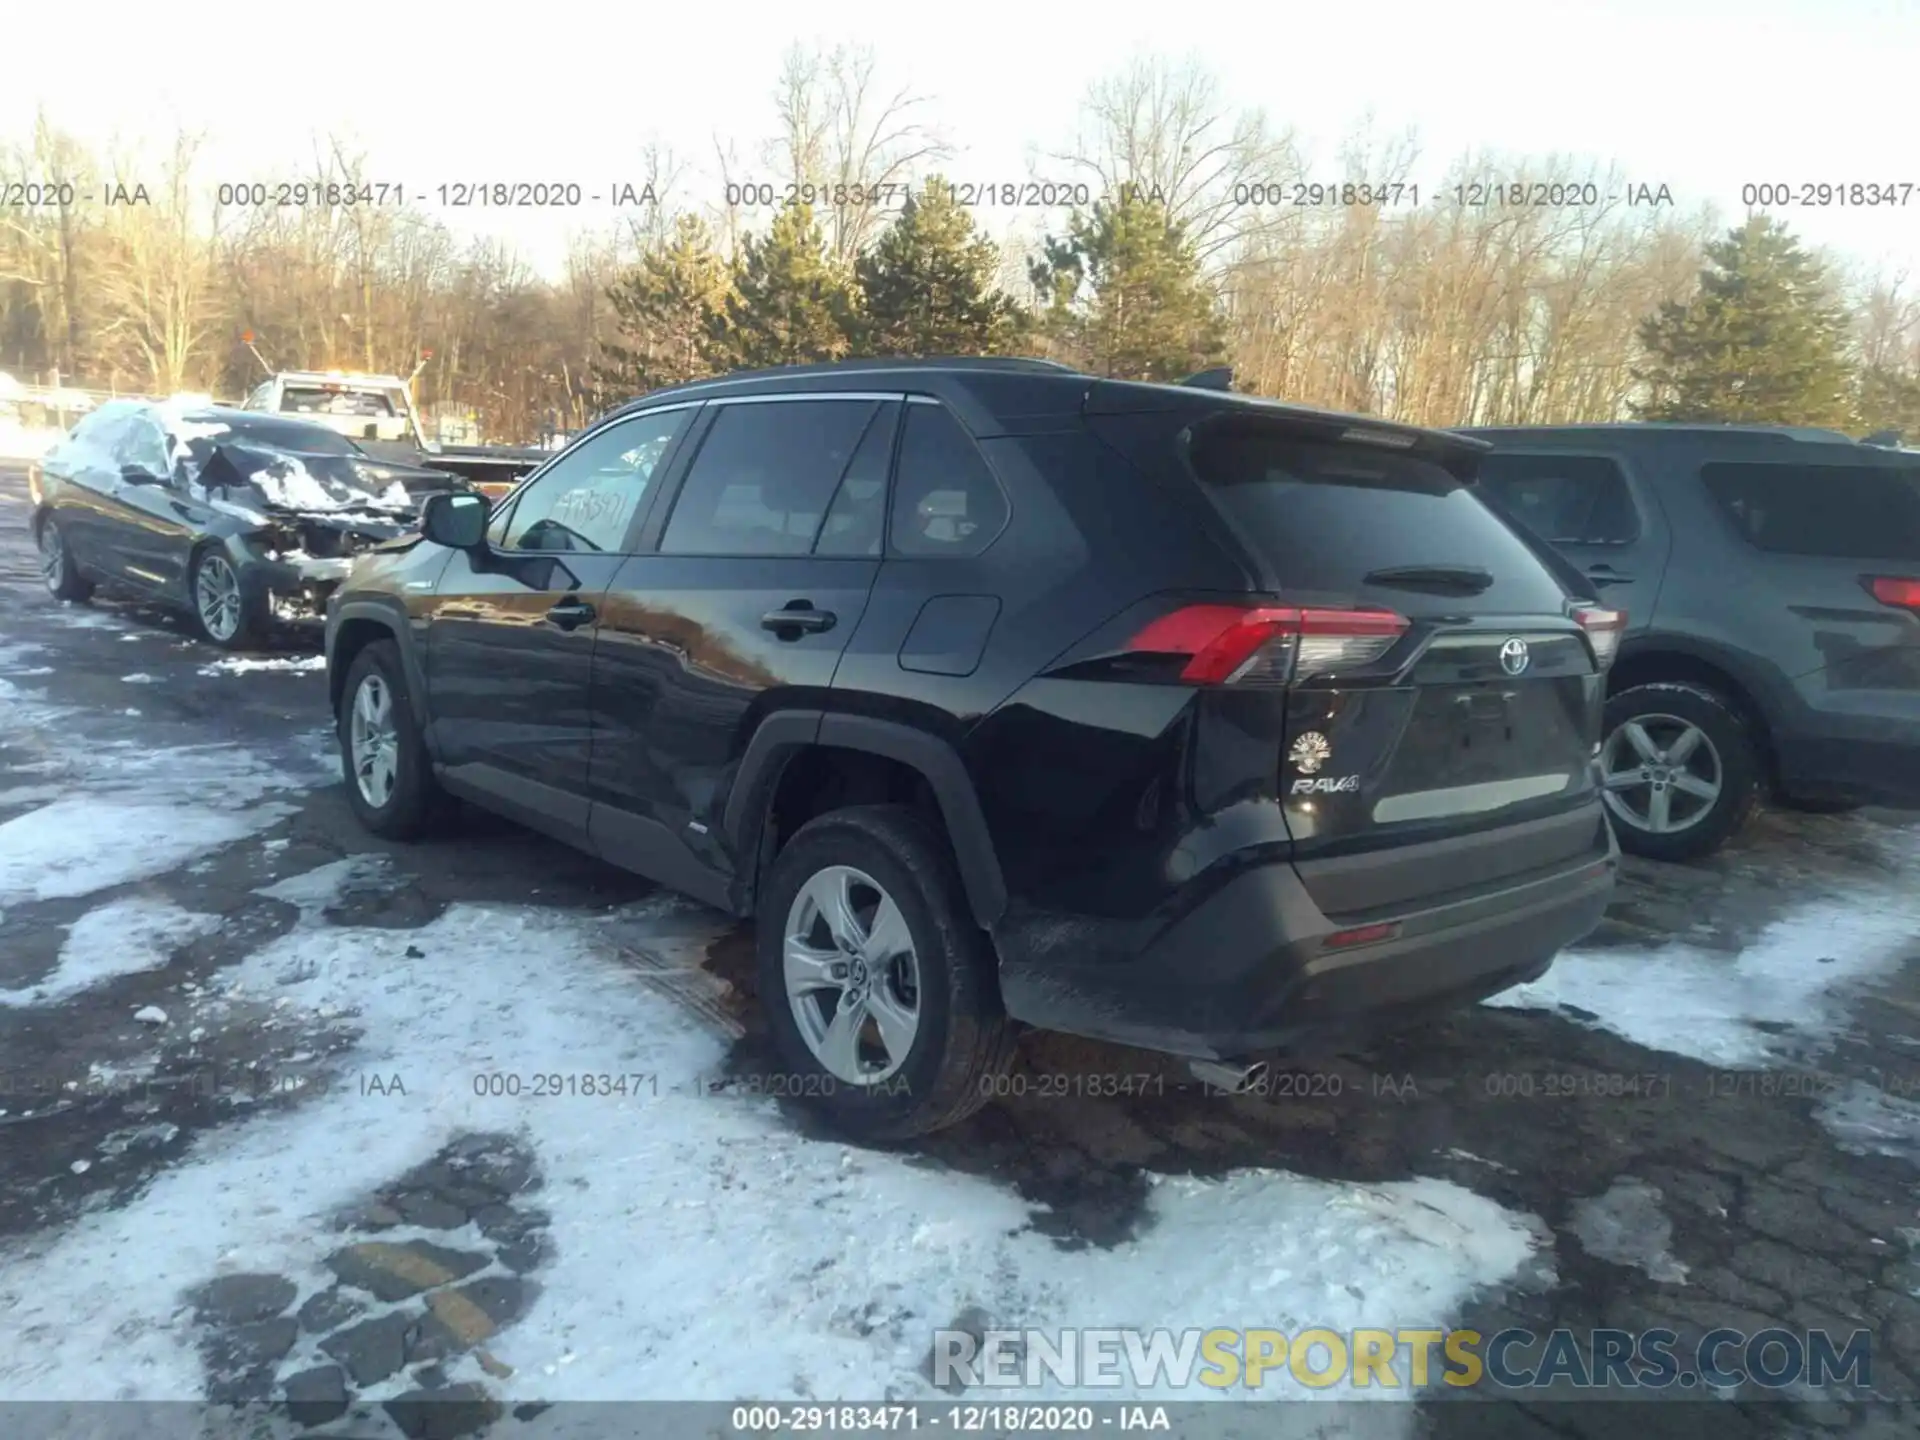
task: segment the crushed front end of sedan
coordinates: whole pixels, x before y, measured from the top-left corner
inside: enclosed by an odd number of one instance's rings
[[[356,555],[414,529],[421,501],[432,494],[462,487],[457,480],[439,472],[346,454],[324,454],[272,445],[259,435],[224,433],[185,441],[189,454],[182,466],[188,488],[212,508],[247,524],[228,543],[245,551],[237,558],[254,572],[274,621],[314,623],[323,619],[326,597],[346,575]]]

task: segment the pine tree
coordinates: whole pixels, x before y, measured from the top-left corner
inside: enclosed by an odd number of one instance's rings
[[[723,368],[708,338],[712,318],[724,303],[731,284],[726,261],[715,251],[708,228],[695,216],[681,216],[665,243],[648,253],[608,288],[608,299],[617,316],[617,339],[605,341],[594,373],[596,385],[609,400],[708,376]]]
[[[1853,378],[1847,359],[1847,321],[1824,266],[1783,228],[1765,216],[1751,218],[1708,249],[1697,295],[1687,303],[1668,302],[1641,326],[1641,340],[1648,363],[1634,374],[1648,387],[1649,399],[1637,409],[1641,419],[1850,427],[1854,421]]]
[[[1079,362],[1095,372],[1123,379],[1173,381],[1220,363],[1225,354],[1224,322],[1190,245],[1160,199],[1124,188],[1118,202],[1097,201],[1090,211],[1074,215],[1065,238],[1048,237],[1029,271],[1046,307],[1046,328]]]
[[[1920,444],[1920,373],[1885,365],[1863,367],[1858,384],[1858,406],[1861,429],[1868,433],[1890,431],[1898,433],[1906,444]]]
[[[1015,353],[1028,331],[1027,316],[1018,303],[998,288],[999,247],[975,230],[972,219],[944,179],[931,178],[918,197],[908,196],[898,217],[854,266],[862,304],[854,342],[859,353],[878,356],[987,355]]]
[[[732,291],[708,323],[709,343],[737,369],[834,360],[848,353],[849,331],[857,321],[855,295],[850,278],[827,255],[821,231],[808,204],[783,206],[765,235],[748,241],[734,271]]]

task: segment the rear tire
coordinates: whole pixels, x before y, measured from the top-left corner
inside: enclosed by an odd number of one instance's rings
[[[1606,806],[1620,847],[1631,854],[1666,861],[1691,860],[1714,852],[1745,823],[1754,806],[1760,778],[1759,746],[1747,724],[1725,698],[1703,687],[1687,684],[1657,683],[1632,687],[1610,698],[1606,704],[1602,753]]]
[[[36,536],[43,580],[49,593],[59,601],[83,602],[91,596],[94,586],[80,572],[66,543],[56,516],[49,514],[42,519]]]
[[[871,1140],[904,1139],[949,1127],[984,1105],[1012,1064],[1016,1032],[1000,1002],[991,943],[974,921],[947,845],[915,811],[901,806],[860,806],[829,812],[803,825],[774,859],[757,905],[759,987],[776,1050],[792,1078],[785,1090],[805,1100],[845,1133]],[[839,921],[836,901],[853,923]]]
[[[349,802],[359,822],[372,833],[394,840],[412,840],[430,828],[441,798],[408,691],[404,666],[396,642],[384,640],[367,644],[354,659],[343,686],[336,721]]]
[[[205,639],[223,649],[236,652],[258,648],[268,629],[265,595],[245,585],[243,572],[218,544],[205,547],[195,555],[189,574],[189,593],[194,617]]]

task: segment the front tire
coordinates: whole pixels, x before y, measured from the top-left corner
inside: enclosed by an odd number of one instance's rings
[[[219,647],[233,652],[257,648],[268,629],[265,596],[248,590],[241,570],[218,545],[203,549],[195,556],[188,579],[194,614],[204,638]]]
[[[983,1105],[1013,1061],[1015,1032],[999,1000],[991,944],[974,922],[947,846],[916,812],[900,806],[865,806],[828,812],[803,826],[776,856],[759,900],[757,930],[760,991],[777,1052],[795,1080],[788,1090],[812,1102],[837,1128],[861,1138],[886,1141],[922,1135],[953,1125]]]
[[[1760,776],[1759,748],[1747,724],[1728,701],[1714,692],[1694,685],[1659,683],[1632,687],[1607,700],[1601,756],[1604,800],[1621,848],[1635,855],[1671,862],[1695,859],[1715,851],[1743,825],[1754,807]]]
[[[43,581],[50,595],[61,601],[82,602],[90,598],[94,587],[79,571],[55,515],[48,514],[42,520],[36,537]]]
[[[361,824],[375,835],[398,840],[413,839],[428,830],[439,794],[406,683],[405,669],[395,642],[376,640],[355,656],[343,687],[337,717],[337,728],[350,805]]]

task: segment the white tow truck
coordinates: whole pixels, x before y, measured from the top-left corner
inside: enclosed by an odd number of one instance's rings
[[[490,497],[502,496],[525,474],[551,454],[540,447],[447,445],[427,436],[406,381],[398,376],[339,371],[283,371],[273,375],[248,395],[242,408],[295,415],[323,425],[359,443],[370,455],[428,467],[459,476]]]

